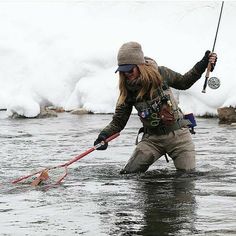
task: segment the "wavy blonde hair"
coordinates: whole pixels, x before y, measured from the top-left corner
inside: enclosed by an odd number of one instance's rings
[[[142,99],[143,98],[145,94],[146,95],[152,99],[155,91],[160,86],[162,82],[162,78],[157,68],[157,64],[155,64],[152,62],[147,62],[144,64],[137,65],[137,66],[140,72],[140,80],[141,88],[138,94],[137,95],[136,100]],[[127,97],[128,92],[127,90],[125,81],[126,79],[123,73],[119,72],[119,87],[120,93],[117,104],[120,105],[124,103]]]

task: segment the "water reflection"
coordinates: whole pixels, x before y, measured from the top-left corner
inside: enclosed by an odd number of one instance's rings
[[[171,175],[167,173],[155,173],[151,173],[150,178],[144,177],[143,181],[140,186],[140,189],[145,196],[144,201],[144,219],[145,225],[141,231],[141,235],[187,235],[195,232],[195,227],[194,223],[196,216],[195,209],[196,211],[196,203],[194,195],[195,182],[193,178],[192,178],[186,174],[174,173]]]
[[[195,190],[195,173],[178,173],[175,171],[159,171],[150,171],[140,175],[129,175],[124,178],[125,182],[118,184],[113,183],[108,185],[113,188],[113,195],[111,192],[101,193],[99,199],[96,199],[96,202],[100,202],[100,216],[103,223],[104,229],[110,235],[118,235],[122,236],[131,235],[157,236],[172,235],[192,235],[197,231],[195,226],[196,214],[196,210],[197,206],[194,192]],[[127,185],[129,186],[127,191]]]

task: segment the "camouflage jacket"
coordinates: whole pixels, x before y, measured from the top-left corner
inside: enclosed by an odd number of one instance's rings
[[[199,79],[206,68],[206,65],[199,61],[193,68],[183,75],[163,66],[159,66],[158,69],[163,79],[163,83],[168,86],[168,91],[172,94],[171,87],[180,90],[185,90],[189,88]],[[137,106],[138,102],[136,100],[136,95],[135,95],[128,91],[128,95],[125,103],[121,105],[117,105],[111,122],[102,130],[100,134],[107,137],[123,130],[127,123],[131,114],[133,107],[135,107],[138,111]],[[176,111],[177,118],[184,118],[179,108]],[[178,108],[177,104],[173,96],[171,95],[171,102]],[[142,126],[145,126],[144,121]],[[147,102],[145,100],[140,102]]]

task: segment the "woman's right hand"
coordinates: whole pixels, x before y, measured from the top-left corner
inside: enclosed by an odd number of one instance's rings
[[[108,138],[104,135],[100,134],[99,134],[98,138],[95,140],[94,145],[95,146],[99,144],[103,144],[99,147],[95,149],[97,150],[106,150],[108,146],[108,143],[104,141]]]

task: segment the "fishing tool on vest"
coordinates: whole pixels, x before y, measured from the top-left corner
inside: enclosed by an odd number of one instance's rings
[[[150,108],[147,108],[143,109],[140,113],[139,111],[139,116],[144,119],[148,117],[151,113]]]
[[[79,155],[73,158],[67,162],[63,164],[56,166],[42,169],[33,173],[19,178],[12,181],[13,184],[15,184],[26,180],[32,177],[33,179],[34,180],[30,180],[31,186],[36,186],[43,182],[45,182],[46,186],[45,185],[46,188],[60,184],[68,174],[68,166],[69,166],[100,147],[104,144],[104,140],[96,145]],[[120,133],[116,133],[105,140],[105,142],[109,142],[111,141],[120,135]],[[61,171],[60,176],[56,176],[56,179],[51,176],[51,174],[55,173],[55,170],[59,172]],[[54,182],[53,183],[48,181],[52,180]]]
[[[176,120],[174,114],[173,106],[170,99],[170,95],[163,93],[165,92],[161,89],[159,89],[159,94],[161,98],[160,114],[160,118],[162,122],[162,124],[167,126],[171,125],[176,122]]]
[[[215,89],[219,87],[220,85],[219,79],[217,77],[217,80],[215,79],[216,77],[213,77],[213,79],[209,78],[209,77],[211,69],[211,65],[209,61],[207,68],[206,75],[205,74],[205,79],[203,87],[202,93],[206,93],[206,89],[207,85],[211,88]],[[219,17],[218,22],[217,28],[214,41],[213,45],[212,52],[214,52],[216,41],[218,33],[220,23],[221,19],[221,17],[223,9],[224,1],[222,1],[220,13]],[[212,85],[215,84],[215,86]],[[208,80],[209,79],[209,82]]]

